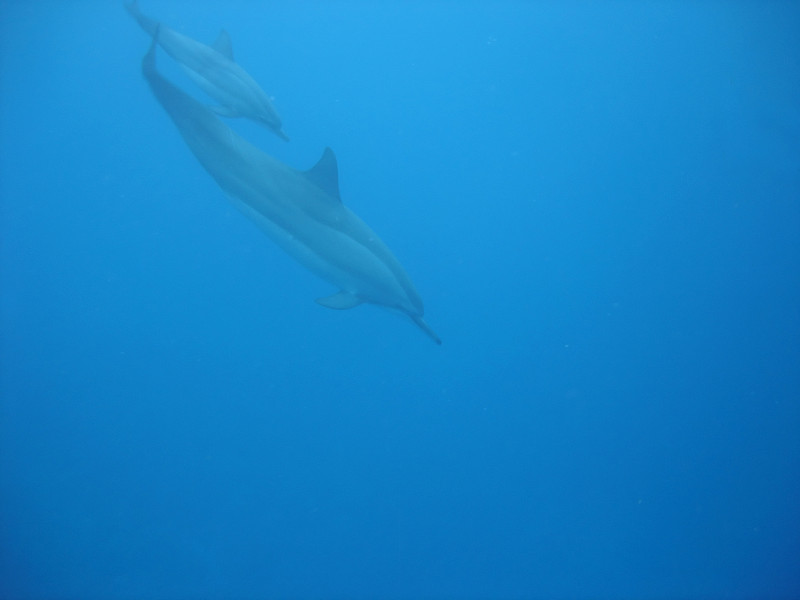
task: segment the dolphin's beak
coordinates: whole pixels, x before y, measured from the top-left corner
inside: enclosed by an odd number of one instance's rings
[[[421,316],[415,315],[409,313],[410,318],[438,345],[441,345],[442,343],[441,339],[436,334],[428,325]]]

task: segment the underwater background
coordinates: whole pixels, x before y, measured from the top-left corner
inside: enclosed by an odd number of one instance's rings
[[[444,342],[437,347],[410,320],[371,306],[332,312],[313,301],[337,291],[293,262],[236,209],[194,158],[140,75],[149,40],[118,1],[5,1],[0,4],[0,587],[1,598],[788,598],[800,596],[800,9],[795,2],[544,1],[540,2],[140,1],[142,12],[199,41],[211,43],[223,27],[230,33],[236,60],[273,96],[290,143],[245,120],[225,121],[261,149],[296,169],[310,169],[328,145],[337,153],[342,201],[380,234],[413,279],[425,303],[427,321]],[[158,69],[196,97],[205,98],[161,49]]]

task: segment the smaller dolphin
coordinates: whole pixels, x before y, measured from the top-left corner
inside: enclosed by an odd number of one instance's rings
[[[211,46],[205,45],[177,32],[142,14],[139,9],[137,0],[124,5],[128,11],[144,30],[159,43],[166,52],[181,65],[194,82],[206,93],[221,105],[212,109],[219,115],[229,117],[246,117],[266,127],[285,140],[290,140],[283,131],[280,118],[269,97],[246,71],[234,61],[230,38],[226,31],[222,30],[216,42]]]

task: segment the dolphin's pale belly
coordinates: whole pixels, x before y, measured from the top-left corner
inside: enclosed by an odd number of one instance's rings
[[[293,258],[315,274],[342,290],[352,293],[365,301],[403,310],[414,315],[417,311],[404,289],[391,270],[384,262],[367,248],[350,237],[335,229],[301,215],[294,222],[294,229],[290,231],[280,226],[239,199],[229,196],[238,209],[251,219],[278,245]]]
[[[260,92],[260,88],[245,77],[243,72],[234,62],[224,68],[217,65],[210,65],[203,69],[197,69],[187,65],[181,64],[183,70],[202,90],[222,106],[227,108],[235,115],[246,115],[254,118],[258,116],[269,117],[271,122],[280,123],[280,119],[266,94]]]

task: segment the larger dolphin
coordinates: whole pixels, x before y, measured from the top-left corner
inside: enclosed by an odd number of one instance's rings
[[[338,188],[338,169],[334,153],[327,147],[319,162],[309,171],[298,171],[287,166],[261,151],[236,134],[206,107],[168,81],[156,71],[155,60],[156,38],[142,62],[142,71],[154,94],[173,121],[186,143],[199,161],[241,211],[256,222],[282,249],[308,269],[336,286],[341,291],[329,297],[318,299],[319,303],[330,308],[345,309],[367,302],[397,310],[407,315],[438,344],[442,342],[423,319],[423,304],[412,282],[394,255],[372,230],[342,203]]]
[[[191,78],[212,98],[221,105],[214,108],[216,113],[230,117],[246,117],[263,125],[288,142],[288,138],[282,129],[281,120],[269,97],[246,71],[234,61],[230,39],[227,33],[223,29],[213,46],[205,45],[175,31],[141,13],[135,0],[124,6],[150,36],[155,36],[158,30],[158,41],[167,53],[180,64]]]

